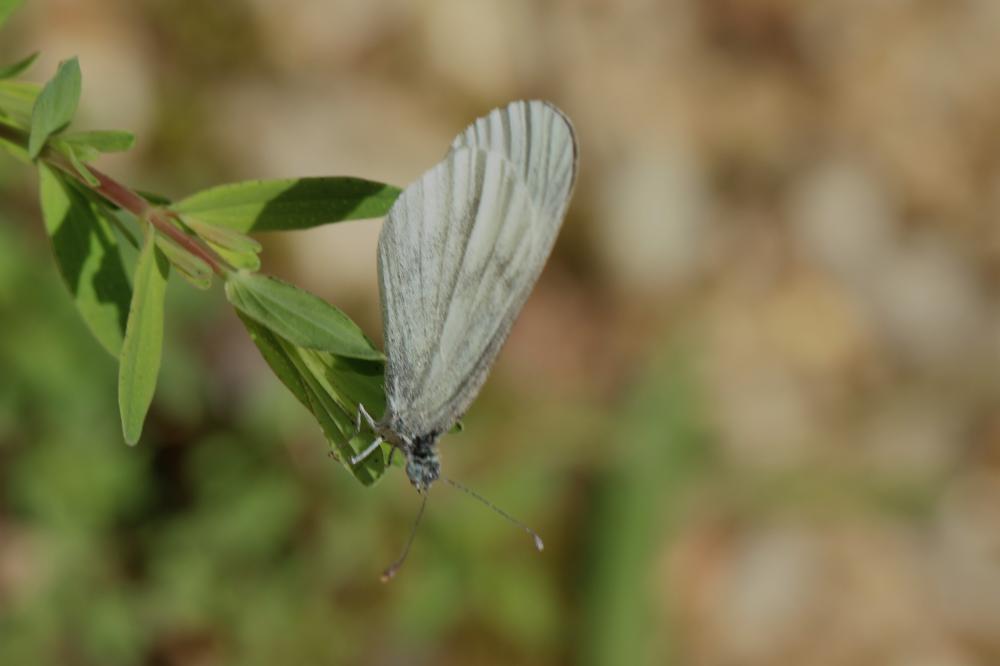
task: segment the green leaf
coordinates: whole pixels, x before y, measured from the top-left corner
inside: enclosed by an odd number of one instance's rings
[[[193,255],[165,236],[157,236],[157,244],[160,250],[183,278],[195,287],[201,290],[206,290],[211,287],[213,271],[205,261]]]
[[[56,74],[43,88],[35,102],[32,112],[28,152],[32,159],[36,158],[44,146],[48,137],[64,128],[70,123],[78,105],[81,91],[81,75],[78,60],[73,58],[60,64]]]
[[[240,311],[296,345],[352,358],[379,360],[383,358],[355,323],[341,311],[318,297],[290,284],[269,276],[243,271],[228,274],[225,290],[230,303]]]
[[[162,353],[164,317],[164,307],[169,265],[166,259],[156,246],[156,233],[148,226],[144,244],[139,256],[135,272],[131,308],[121,353],[118,388],[119,404],[125,441],[132,446],[138,442],[146,415],[155,391]]]
[[[384,216],[400,193],[399,189],[389,185],[350,177],[318,177],[297,179],[248,181],[217,186],[194,194],[177,203],[173,208],[176,212],[191,216],[208,224],[231,228],[242,232],[304,229],[339,221],[371,218]]]
[[[149,202],[155,205],[164,206],[171,204],[171,199],[163,195],[143,190],[135,190],[137,193]]]
[[[259,256],[254,252],[245,251],[239,252],[208,242],[208,244],[217,254],[229,264],[235,268],[252,272],[258,271],[262,265]]]
[[[352,467],[349,463],[350,458],[364,450],[371,441],[372,434],[364,429],[361,434],[355,433],[355,418],[360,401],[370,413],[381,414],[385,403],[382,385],[384,369],[384,363],[343,358],[327,353],[304,349],[295,345],[243,314],[238,313],[259,351],[279,379],[314,416],[340,462],[364,485],[370,485],[384,474],[386,467],[386,446]]]
[[[258,241],[236,230],[206,224],[194,219],[188,218],[184,220],[186,225],[232,266],[250,271],[257,271],[260,267],[260,260],[258,254],[262,248]]]
[[[131,149],[135,142],[135,136],[129,132],[110,130],[98,130],[94,131],[78,132],[64,134],[61,138],[62,141],[78,146],[86,146],[100,153],[122,152]]]
[[[65,151],[73,167],[83,178],[86,183],[92,187],[100,186],[100,182],[90,171],[72,146],[67,144]]]
[[[23,2],[23,0],[0,0],[0,27],[2,27],[9,17]]]
[[[184,219],[185,224],[201,238],[215,245],[237,252],[260,252],[262,247],[259,242],[241,232],[228,228],[210,225],[195,219]]]
[[[12,64],[0,68],[0,79],[6,79],[16,77],[28,69],[35,61],[39,57],[39,52],[35,52],[19,61]]]
[[[57,265],[83,319],[99,342],[114,356],[118,357],[128,315],[131,290],[116,238],[108,222],[93,203],[89,201],[69,178],[41,163],[37,166],[39,171],[41,209],[46,229],[51,240]]]
[[[32,110],[42,88],[37,84],[32,82],[0,80],[0,115],[9,120],[11,124],[21,129],[29,129],[31,122]]]

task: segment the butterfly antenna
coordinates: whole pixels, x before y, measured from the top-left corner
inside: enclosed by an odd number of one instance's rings
[[[404,548],[399,558],[383,571],[381,578],[382,583],[390,581],[396,574],[405,562],[416,535],[417,530],[425,510],[428,494],[422,493],[423,498],[417,515],[412,526],[410,533]]]
[[[544,551],[544,543],[540,536],[533,530],[501,509],[481,495],[465,486],[447,477],[440,477],[450,485],[479,501],[514,525],[524,530],[528,535],[532,537],[535,546],[538,551]]]

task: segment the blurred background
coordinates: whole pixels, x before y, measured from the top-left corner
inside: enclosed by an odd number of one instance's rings
[[[399,553],[418,500],[399,470],[366,490],[329,457],[319,429],[267,369],[220,294],[171,284],[164,372],[142,443],[132,450],[122,443],[116,406],[116,366],[80,323],[48,253],[29,168],[0,156],[0,664],[339,664],[573,664],[990,666],[1000,663],[1000,62],[1000,4],[993,0],[427,0],[213,0],[29,0],[0,36],[1,60],[43,51],[29,78],[45,81],[61,59],[79,54],[85,79],[79,129],[116,128],[137,133],[137,149],[97,164],[130,185],[177,197],[219,183],[255,177],[353,175],[405,185],[438,160],[466,123],[513,98],[554,100],[576,123],[581,149],[581,178],[555,253],[462,431],[441,442],[445,470],[541,531],[549,548],[539,556],[522,533],[455,491],[437,486],[409,562],[394,583],[381,585],[377,573]],[[374,255],[379,221],[366,221],[262,238],[266,270],[301,284],[348,311],[375,340],[381,338]]]

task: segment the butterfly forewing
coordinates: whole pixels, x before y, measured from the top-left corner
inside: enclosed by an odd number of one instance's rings
[[[576,176],[577,154],[573,129],[565,115],[549,103],[541,101],[517,101],[501,109],[496,109],[473,123],[453,141],[452,148],[471,147],[503,154],[513,165],[528,187],[541,213],[561,219],[565,212]],[[559,228],[559,223],[552,225],[554,232]]]
[[[389,213],[379,241],[379,269],[387,359],[386,390],[388,401],[387,425],[398,433],[410,437],[447,431],[475,398],[510,328],[542,269],[562,220],[575,175],[576,147],[569,124],[558,110],[542,102],[519,102],[477,121],[457,139],[449,155],[403,193]]]

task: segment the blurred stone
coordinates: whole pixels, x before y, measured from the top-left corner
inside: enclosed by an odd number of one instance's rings
[[[625,289],[648,293],[673,291],[688,285],[703,270],[709,237],[708,202],[700,169],[689,147],[681,141],[671,144],[650,138],[626,149],[620,162],[598,186],[600,207],[597,216],[600,221],[594,228],[595,245],[609,274]]]
[[[849,160],[827,160],[808,172],[793,192],[788,210],[797,239],[809,257],[816,261],[853,287],[863,289],[870,278],[893,249],[895,228],[893,205],[884,189],[879,187],[876,175]]]
[[[328,71],[332,69],[346,73],[385,41],[398,39],[399,34],[405,34],[406,22],[411,19],[412,7],[402,0],[300,0],[294,3],[277,3],[266,0],[249,0],[258,28],[268,47],[267,55],[291,74],[300,69],[314,70],[320,68]]]
[[[997,508],[1000,504],[1000,477],[996,474],[972,474],[964,478],[949,491],[936,516],[934,548],[931,554],[938,601],[947,619],[959,633],[972,636],[994,653],[1000,649],[1000,522],[997,518]]]
[[[961,445],[965,439],[968,423],[961,412],[956,411],[954,396],[943,396],[935,392],[921,393],[898,391],[889,396],[885,404],[878,404],[861,437],[865,460],[890,478],[915,478],[925,481],[934,477],[953,464],[962,452]]]
[[[678,599],[686,662],[710,666],[732,664],[767,666],[774,664],[806,664],[822,666],[850,666],[873,663],[909,664],[904,657],[937,656],[945,663],[964,664],[961,652],[941,626],[933,609],[925,571],[915,549],[918,543],[913,534],[874,519],[823,521],[757,517],[751,518],[753,526],[724,533],[693,530],[681,537],[680,552],[687,554],[672,559],[672,579],[684,594]],[[679,583],[692,575],[699,584],[687,588]]]
[[[716,625],[719,657],[722,663],[766,663],[787,652],[790,642],[797,642],[806,635],[819,619],[816,614],[820,609],[813,600],[823,596],[825,583],[823,575],[824,562],[820,544],[803,531],[788,527],[775,527],[751,535],[735,548],[714,587],[715,593],[711,622]]]
[[[424,22],[424,49],[435,72],[473,99],[500,100],[522,96],[521,90],[527,89],[538,74],[536,67],[542,53],[538,21],[535,15],[536,4],[522,0],[439,0],[426,5],[422,18]]]
[[[719,292],[709,317],[710,327],[706,336],[707,378],[714,417],[722,435],[720,445],[738,464],[766,468],[778,468],[805,463],[822,451],[822,445],[836,440],[845,412],[853,400],[849,383],[856,366],[864,363],[871,353],[869,337],[849,300],[836,286],[804,267],[767,279],[757,276],[758,256],[749,252],[745,268],[728,268],[734,279]],[[750,288],[751,280],[761,280],[760,284]]]
[[[966,253],[942,236],[927,234],[910,239],[903,245],[881,266],[870,287],[870,294],[874,302],[875,316],[893,350],[922,365],[941,368],[962,368],[984,351],[985,334],[984,305],[976,276]]]
[[[842,377],[854,362],[861,360],[867,345],[866,334],[856,308],[843,290],[816,274],[804,270],[789,274],[762,309],[764,332],[772,349],[795,368],[811,377],[821,377],[834,381]]]

